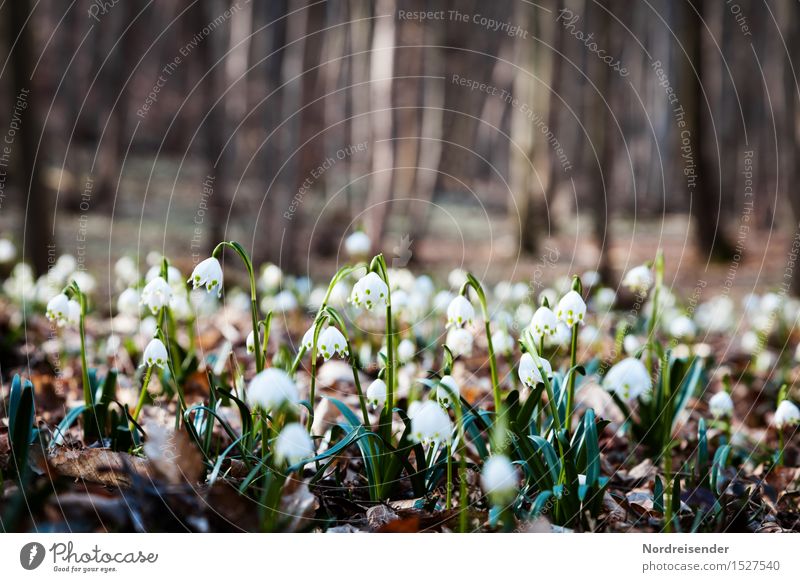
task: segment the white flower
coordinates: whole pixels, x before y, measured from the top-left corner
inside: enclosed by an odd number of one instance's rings
[[[624,337],[623,342],[623,349],[627,355],[632,356],[642,347],[642,343],[638,337],[631,334],[629,334]]]
[[[298,301],[294,294],[288,290],[283,290],[273,297],[272,306],[274,312],[283,313],[294,311],[298,306]]]
[[[543,337],[548,338],[554,336],[556,332],[558,320],[554,312],[547,307],[543,306],[538,308],[531,319],[530,328],[537,340]]]
[[[616,294],[613,289],[606,287],[602,287],[595,293],[592,299],[592,304],[595,310],[599,312],[605,312],[610,310],[613,306],[616,300]]]
[[[481,473],[481,485],[483,489],[488,496],[492,497],[495,502],[502,502],[511,499],[516,493],[518,486],[518,474],[511,462],[505,455],[492,455],[485,463]]]
[[[172,290],[168,283],[162,277],[158,276],[152,279],[144,288],[142,292],[140,302],[144,305],[155,315],[162,308],[168,306],[172,296]]]
[[[118,284],[122,287],[129,287],[135,285],[138,281],[140,276],[136,262],[130,256],[123,256],[117,260],[114,266],[114,270]]]
[[[404,339],[397,345],[397,357],[401,363],[406,363],[411,361],[415,356],[417,351],[415,343],[409,339]]]
[[[81,312],[81,305],[77,300],[71,299],[68,304],[68,312],[67,323],[72,326],[77,326],[80,324]]]
[[[441,379],[437,388],[436,395],[437,399],[442,406],[447,407],[454,401],[457,401],[460,397],[460,386],[451,375],[446,375]]]
[[[654,282],[654,279],[651,268],[645,265],[640,265],[633,268],[626,273],[622,281],[622,285],[626,287],[634,293],[644,294],[650,289]]]
[[[368,256],[371,250],[372,243],[368,235],[362,231],[355,231],[345,239],[345,249],[349,256],[359,258]]]
[[[140,309],[140,296],[137,290],[129,287],[122,291],[118,297],[117,308],[119,313],[130,316],[138,316]]]
[[[728,417],[732,416],[734,405],[730,394],[724,391],[721,391],[714,394],[709,401],[709,408],[713,416],[716,418]]]
[[[255,336],[253,331],[251,330],[248,335],[246,339],[246,350],[248,354],[255,354]],[[260,342],[260,337],[259,340]]]
[[[615,365],[610,369],[603,380],[603,385],[606,390],[610,391],[627,400],[632,400],[649,391],[652,385],[652,381],[644,364],[636,358],[628,357]]]
[[[387,387],[384,381],[380,379],[376,379],[367,387],[366,397],[369,404],[376,409],[381,407],[385,404],[387,396]]]
[[[322,355],[324,360],[328,360],[337,354],[345,357],[349,355],[347,344],[344,336],[336,327],[330,326],[319,333],[317,344],[318,352]]]
[[[670,324],[669,327],[670,334],[676,338],[689,340],[695,337],[697,329],[692,319],[685,315],[681,315],[673,320]]]
[[[79,270],[74,273],[72,278],[79,288],[84,294],[89,295],[93,293],[97,286],[96,279],[89,273],[83,270]]]
[[[544,382],[541,372],[539,368],[543,369],[548,378],[552,378],[552,367],[548,360],[538,356],[534,357],[531,353],[524,353],[520,360],[518,372],[521,381],[525,384],[532,388],[538,384]]]
[[[377,307],[384,307],[388,306],[388,287],[381,277],[374,272],[370,272],[359,280],[354,286],[349,300],[356,306],[365,308],[371,310]]]
[[[314,447],[313,442],[304,428],[298,423],[294,422],[286,425],[281,431],[276,440],[274,449],[276,458],[278,462],[286,461],[290,464],[295,464],[305,459],[312,457],[314,453]]]
[[[470,301],[462,295],[457,295],[450,303],[447,309],[447,327],[470,325],[472,324],[475,316],[475,311]]]
[[[301,346],[305,348],[308,351],[312,350],[315,330],[315,326],[313,325],[305,332],[301,341]],[[322,329],[319,334],[322,335]]]
[[[260,407],[268,412],[280,408],[286,404],[296,404],[299,400],[299,392],[295,383],[286,372],[277,368],[269,368],[257,374],[249,383],[247,393],[247,401],[250,408]]]
[[[782,400],[778,406],[773,419],[773,422],[775,426],[781,429],[788,426],[797,425],[800,421],[800,409],[793,403],[787,400]]]
[[[579,341],[583,344],[589,346],[597,346],[601,344],[603,336],[599,329],[591,325],[586,325],[581,331],[579,335]]]
[[[494,349],[498,352],[506,354],[513,352],[515,344],[513,337],[508,332],[503,329],[499,329],[492,334],[492,342]]]
[[[451,271],[448,275],[448,283],[451,288],[458,289],[462,287],[467,280],[467,274],[463,269],[457,268]]]
[[[145,348],[143,356],[143,366],[150,367],[156,366],[164,368],[167,362],[168,357],[167,350],[163,342],[157,338],[153,338]]]
[[[581,280],[584,285],[588,287],[593,287],[597,285],[601,282],[601,276],[599,272],[595,270],[589,270],[581,275]]]
[[[580,294],[573,290],[571,290],[562,297],[557,306],[556,315],[558,319],[570,327],[583,323],[586,312],[586,305]]]
[[[192,306],[190,303],[189,298],[185,290],[181,289],[176,293],[174,293],[170,302],[170,307],[175,318],[180,321],[188,321],[194,315]]]
[[[461,328],[452,328],[448,333],[446,337],[446,344],[452,352],[454,357],[464,356],[467,357],[471,356],[473,345],[473,336],[468,330]]]
[[[437,293],[433,299],[433,306],[434,310],[438,313],[446,312],[449,305],[455,296],[451,292],[447,290],[442,290]]]
[[[209,257],[196,265],[188,282],[191,283],[194,290],[204,285],[208,292],[212,292],[216,290],[217,296],[221,296],[222,289],[223,275],[222,268],[218,260],[214,257]]]
[[[59,326],[63,326],[69,322],[69,312],[70,308],[69,303],[69,299],[65,294],[61,293],[52,298],[47,304],[46,311],[46,316],[50,321],[54,322]]]
[[[546,337],[546,344],[550,346],[556,345],[561,346],[569,346],[571,341],[571,328],[566,323],[559,321],[556,329],[556,333],[547,341]]]
[[[411,420],[411,432],[414,440],[425,445],[429,445],[441,443],[449,443],[451,438],[452,430],[452,425],[449,417],[445,411],[438,405],[432,401],[425,401],[415,412]]]
[[[260,280],[264,288],[268,291],[276,290],[281,284],[283,280],[283,272],[279,266],[269,263],[262,266],[261,276]]]
[[[0,264],[6,264],[11,262],[15,259],[16,255],[16,248],[12,242],[6,239],[0,239]]]

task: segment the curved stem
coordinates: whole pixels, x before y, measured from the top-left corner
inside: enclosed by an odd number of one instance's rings
[[[254,340],[254,348],[257,373],[264,369],[264,359],[260,343],[257,339],[259,338],[258,329],[259,316],[258,309],[258,302],[255,277],[252,261],[247,253],[239,243],[232,241],[225,241],[218,244],[212,253],[213,257],[217,258],[223,248],[228,247],[234,250],[240,257],[244,263],[248,274],[250,287],[251,303],[251,315]]]
[[[153,366],[148,366],[144,377],[138,401],[135,409],[132,416],[133,420],[137,421],[143,407],[144,403],[147,393],[147,388],[149,384],[152,374]]]
[[[485,330],[490,368],[490,374],[493,392],[495,409],[495,414],[499,416],[502,405],[502,401],[500,393],[499,382],[496,357],[492,340],[490,317],[485,293],[479,281],[471,274],[467,274],[467,281],[462,288],[461,295],[465,295],[468,287],[472,287],[477,294],[485,324]]]

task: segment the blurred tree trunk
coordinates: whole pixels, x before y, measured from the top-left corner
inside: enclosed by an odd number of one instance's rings
[[[587,168],[589,189],[588,196],[593,233],[599,256],[596,268],[605,284],[611,284],[612,275],[608,250],[610,246],[609,209],[611,202],[610,192],[613,181],[614,159],[614,137],[615,126],[612,122],[613,117],[614,85],[610,81],[611,68],[600,58],[592,58],[589,62],[589,76],[594,85],[587,84],[585,111],[588,112],[586,123],[589,134],[592,164]],[[604,7],[594,2],[587,2],[586,11],[586,21],[593,23],[597,45],[612,54],[610,29],[612,25],[610,16]],[[610,1],[606,0],[603,4],[611,10]]]
[[[782,132],[783,142],[781,150],[781,160],[785,173],[784,186],[794,218],[792,236],[789,243],[790,249],[794,244],[797,236],[800,236],[800,192],[797,187],[800,177],[797,162],[800,157],[800,117],[797,105],[800,98],[800,70],[794,61],[800,53],[800,5],[794,1],[781,4],[777,11],[777,20],[786,24],[786,30],[783,36],[787,45],[781,57],[783,64],[783,94],[785,102],[785,116],[782,122]],[[796,265],[792,272],[791,291],[796,296],[800,296],[800,269]]]
[[[704,4],[701,0],[692,0],[685,8],[683,25],[687,59],[683,59],[682,88],[679,92],[686,112],[688,137],[691,149],[690,156],[695,165],[693,182],[690,178],[684,185],[689,191],[691,210],[695,228],[695,241],[702,257],[715,261],[729,260],[733,254],[733,250],[725,235],[722,211],[722,200],[719,182],[719,168],[715,161],[718,152],[710,153],[710,144],[715,143],[713,135],[708,135],[713,129],[703,86],[704,80],[703,28]],[[686,159],[681,160],[687,170]]]
[[[372,166],[369,180],[367,232],[377,249],[381,249],[391,202],[394,196],[393,187],[394,141],[392,102],[392,93],[394,70],[395,35],[394,0],[376,0],[376,14],[392,16],[375,19],[370,59],[370,104],[372,159]]]
[[[534,121],[528,117],[530,112],[539,113],[534,104],[542,100],[537,98],[538,91],[544,91],[544,86],[537,88],[535,76],[540,78],[544,75],[537,65],[542,51],[539,42],[533,42],[529,39],[518,38],[515,42],[515,55],[513,61],[523,70],[515,70],[512,93],[514,97],[527,106],[525,111],[520,107],[512,107],[504,103],[510,110],[511,119],[510,128],[511,141],[509,163],[510,186],[516,199],[516,205],[512,205],[510,219],[519,223],[512,225],[518,232],[519,247],[525,254],[533,254],[538,251],[542,224],[541,215],[546,212],[544,203],[545,189],[534,163],[537,148]],[[525,29],[531,31],[534,37],[540,37],[541,31],[539,25],[540,20],[534,13],[541,9],[519,2],[516,6],[515,19]]]
[[[44,274],[48,267],[48,245],[55,244],[54,237],[53,210],[50,196],[41,180],[40,161],[45,152],[39,151],[40,141],[43,137],[37,90],[32,85],[33,60],[38,53],[33,44],[33,25],[30,19],[31,9],[29,0],[15,0],[8,5],[10,30],[7,36],[11,62],[12,106],[16,114],[21,116],[21,130],[16,135],[16,145],[12,145],[12,155],[17,158],[16,165],[18,172],[16,183],[20,191],[27,193],[25,209],[23,241],[24,245],[24,260],[32,266],[37,274]],[[26,107],[17,106],[24,102]]]
[[[351,215],[361,214],[368,197],[369,181],[365,178],[369,171],[369,161],[373,153],[373,145],[370,141],[371,116],[370,111],[370,86],[369,82],[370,72],[371,14],[370,4],[361,0],[351,0],[349,5],[350,11],[349,41],[350,71],[348,98],[348,113],[351,117],[350,124],[350,144],[368,143],[369,155],[352,157],[349,161],[349,189],[351,195],[347,197],[351,207]],[[364,228],[363,218],[354,226]]]

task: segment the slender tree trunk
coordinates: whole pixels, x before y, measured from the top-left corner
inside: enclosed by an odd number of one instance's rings
[[[7,39],[11,53],[11,79],[13,90],[13,111],[21,117],[21,129],[16,136],[16,145],[12,147],[12,155],[17,158],[15,165],[18,171],[16,182],[20,190],[26,193],[23,241],[24,245],[24,260],[30,263],[38,275],[46,272],[48,265],[48,245],[53,243],[53,210],[49,193],[43,185],[39,165],[44,152],[39,149],[42,132],[38,102],[38,93],[32,85],[33,58],[39,53],[33,46],[33,23],[28,18],[31,13],[29,0],[15,0],[7,6],[10,13],[10,30]]]

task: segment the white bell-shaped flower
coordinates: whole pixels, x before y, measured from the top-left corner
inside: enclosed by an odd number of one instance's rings
[[[780,429],[787,427],[796,425],[800,423],[800,410],[795,404],[788,400],[782,400],[778,406],[774,415],[773,421],[774,425]]]
[[[474,339],[471,333],[467,330],[463,328],[452,328],[448,333],[446,337],[446,344],[452,352],[454,357],[458,357],[462,356],[467,357],[471,356],[473,347]]]
[[[514,351],[515,343],[514,339],[505,329],[497,329],[492,335],[492,344],[495,351],[504,354],[508,354]]]
[[[264,289],[268,291],[273,291],[279,288],[283,280],[283,273],[280,267],[269,262],[262,267],[260,281]]]
[[[48,301],[46,308],[46,318],[60,326],[66,325],[69,321],[69,299],[66,294],[60,293]]]
[[[122,291],[119,296],[117,302],[117,309],[119,313],[133,317],[138,316],[141,308],[140,297],[139,292],[134,288],[129,287]]]
[[[632,400],[649,391],[652,386],[652,381],[644,364],[639,360],[629,356],[613,366],[608,372],[603,380],[603,385],[605,389],[616,394],[626,400]]]
[[[191,283],[194,289],[204,286],[208,292],[212,292],[216,291],[218,297],[221,296],[223,277],[223,273],[221,265],[215,257],[209,257],[196,265],[188,282]]]
[[[687,316],[681,315],[672,320],[669,325],[670,334],[677,339],[686,340],[690,340],[694,338],[697,332],[697,328],[693,320]]]
[[[448,415],[439,405],[432,401],[427,401],[422,404],[418,408],[411,419],[411,433],[414,440],[425,445],[432,445],[442,443],[449,443],[452,435],[452,424]]]
[[[249,383],[247,393],[248,405],[252,408],[259,407],[268,412],[278,409],[285,405],[299,403],[299,391],[293,379],[285,372],[277,368],[269,368],[257,374]]]
[[[80,323],[81,315],[81,305],[77,300],[71,299],[68,304],[68,314],[67,323],[71,326],[77,327]]]
[[[152,338],[144,350],[142,366],[151,367],[156,366],[163,369],[166,365],[168,360],[168,355],[167,350],[163,342],[157,338]]]
[[[641,340],[637,336],[629,334],[624,337],[623,342],[623,348],[626,354],[632,356],[641,348],[643,344]]]
[[[552,378],[552,368],[549,361],[537,355],[535,356],[527,352],[522,355],[520,360],[518,372],[520,380],[529,387],[533,388],[539,383],[543,383],[544,381],[540,368],[544,371],[548,379]]]
[[[355,305],[370,310],[388,306],[388,287],[381,277],[374,272],[370,272],[359,280],[354,286],[349,300]]]
[[[0,239],[0,264],[8,264],[12,262],[16,257],[16,253],[17,253],[15,245],[7,239]]]
[[[557,329],[558,319],[553,311],[549,307],[541,306],[536,311],[531,319],[530,328],[536,339],[545,338],[549,338],[555,335]]]
[[[571,290],[562,297],[557,306],[556,313],[558,320],[564,322],[567,326],[572,327],[576,325],[584,323],[584,319],[586,312],[586,305],[580,294],[573,290]]]
[[[318,351],[326,361],[338,354],[344,357],[349,355],[347,343],[343,335],[336,327],[330,326],[321,331],[318,337],[317,348]]]
[[[148,308],[153,315],[157,314],[160,309],[169,305],[172,297],[172,290],[169,284],[162,277],[158,276],[152,279],[144,288],[141,294],[140,302]]]
[[[246,339],[246,350],[248,354],[254,354],[256,346],[255,343],[255,333],[251,330],[248,335]],[[258,339],[261,341],[261,338]]]
[[[376,379],[368,386],[366,394],[367,402],[375,409],[382,407],[385,403],[387,398],[387,387],[384,381],[380,379]]]
[[[362,231],[355,231],[345,239],[345,249],[349,257],[360,258],[370,255],[372,243],[368,235]]]
[[[274,447],[276,460],[280,463],[284,461],[291,465],[295,464],[305,459],[313,457],[314,453],[314,447],[312,439],[300,423],[292,422],[283,427],[276,440]]]
[[[626,287],[634,293],[645,294],[652,286],[654,282],[654,277],[651,268],[646,265],[639,265],[629,270],[625,275],[622,281],[622,285]]]
[[[406,339],[401,340],[397,347],[397,354],[398,360],[402,363],[408,363],[416,357],[417,349],[415,343],[411,340],[406,338]]]
[[[712,414],[716,418],[727,418],[732,416],[734,408],[734,404],[729,393],[724,391],[721,391],[714,394],[709,400],[709,408]]]
[[[481,485],[485,493],[496,503],[501,503],[512,499],[516,493],[518,488],[518,473],[508,458],[503,455],[492,455],[485,463],[481,473]]]
[[[475,315],[475,311],[470,301],[464,295],[458,295],[449,303],[447,310],[447,327],[462,327],[473,323]]]
[[[439,403],[443,406],[448,407],[460,398],[460,386],[451,375],[447,375],[442,377],[437,387],[436,396]]]

